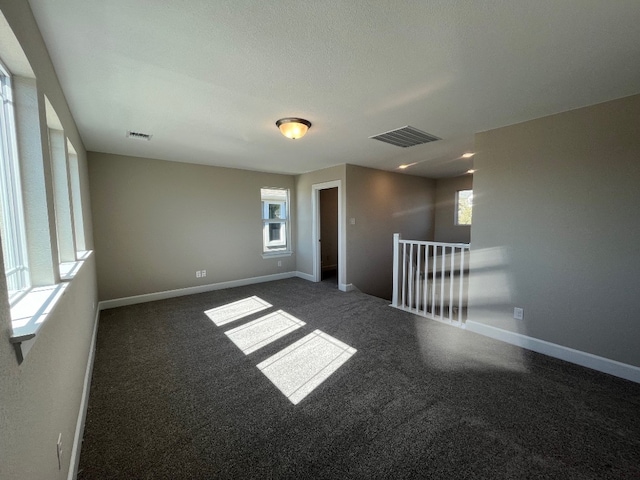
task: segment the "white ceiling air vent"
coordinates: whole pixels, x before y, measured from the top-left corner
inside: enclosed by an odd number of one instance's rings
[[[149,141],[153,135],[144,133],[132,131],[127,131],[126,136],[126,137],[131,138]]]
[[[440,140],[440,138],[410,126],[403,127],[380,134],[369,137],[369,138],[374,139],[397,146],[404,148]]]

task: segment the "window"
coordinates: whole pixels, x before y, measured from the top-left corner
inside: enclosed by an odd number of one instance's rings
[[[467,226],[472,224],[472,214],[473,190],[461,190],[456,192],[455,224],[456,225],[460,225]]]
[[[5,272],[10,302],[17,300],[30,286],[27,262],[24,221],[18,159],[16,145],[15,120],[10,76],[8,70],[0,62],[0,85],[2,104],[0,111],[0,204],[0,236],[2,244]]]
[[[263,254],[276,253],[289,253],[289,216],[288,212],[289,196],[289,191],[285,189],[269,188],[261,188],[262,213],[263,233]]]
[[[72,205],[75,242],[77,251],[82,252],[86,249],[84,233],[84,226],[81,193],[79,170],[77,154],[70,142],[68,142],[69,162],[69,169],[71,192],[71,201]]]
[[[53,189],[54,195],[53,199],[56,224],[56,229],[59,263],[76,261],[76,254],[73,219],[73,212],[71,204],[70,187],[68,165],[67,140],[62,130],[56,130],[48,128]]]

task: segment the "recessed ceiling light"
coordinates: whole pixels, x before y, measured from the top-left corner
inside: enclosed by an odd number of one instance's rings
[[[470,158],[474,156],[476,154],[473,152],[467,152],[462,155],[462,158]]]
[[[398,167],[398,169],[405,169],[412,166],[417,164],[417,162],[413,162],[415,163],[405,164],[403,164]]]

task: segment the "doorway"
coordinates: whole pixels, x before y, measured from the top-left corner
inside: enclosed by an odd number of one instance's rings
[[[325,273],[324,277],[329,281],[334,281],[339,289],[343,291],[349,290],[346,284],[346,259],[344,229],[344,211],[342,185],[340,180],[312,185],[312,206],[313,218],[312,231],[313,253],[313,281],[318,282],[323,281],[323,270]]]
[[[337,285],[338,281],[338,187],[319,190],[320,228],[320,253],[321,275],[321,281]]]

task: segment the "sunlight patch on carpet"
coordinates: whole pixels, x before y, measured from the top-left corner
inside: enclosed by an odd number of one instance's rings
[[[245,299],[241,300],[218,307],[208,310],[204,312],[218,327],[272,307],[272,305],[257,296],[253,296]]]
[[[355,353],[355,349],[319,330],[315,331],[259,364],[258,367],[265,375],[293,404],[297,404],[302,400],[341,366]]]
[[[224,333],[247,355],[278,339],[302,327],[305,323],[293,316],[281,310],[275,312],[230,330]]]

